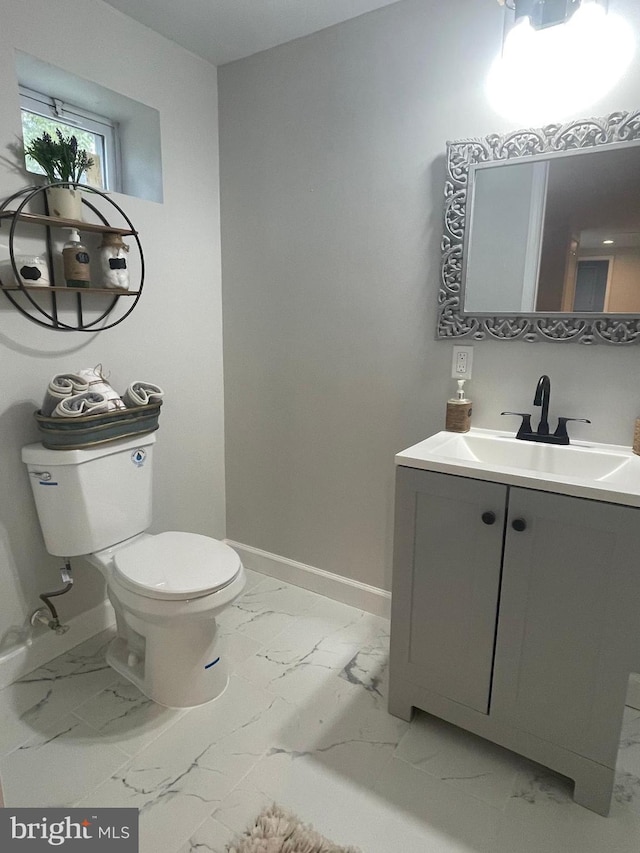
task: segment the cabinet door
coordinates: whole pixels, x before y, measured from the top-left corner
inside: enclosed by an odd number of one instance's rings
[[[640,510],[581,499],[513,488],[510,492],[491,709],[491,714],[527,732],[612,767],[615,763],[619,727],[629,673],[636,662],[640,622]],[[517,518],[526,524],[519,533],[511,527]]]
[[[391,666],[404,677],[429,690],[487,714],[496,624],[496,618],[507,490],[505,486],[453,476],[399,467],[397,473],[391,644]]]

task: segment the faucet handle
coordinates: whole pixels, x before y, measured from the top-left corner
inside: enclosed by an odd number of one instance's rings
[[[513,415],[521,417],[522,421],[515,438],[518,438],[525,434],[531,434],[532,430],[531,423],[531,413],[526,413],[505,411],[500,413],[503,415]]]
[[[554,434],[554,436],[562,439],[566,438],[566,443],[569,444],[569,437],[567,431],[566,424],[571,421],[576,422],[581,422],[590,424],[591,420],[580,418],[576,418],[558,417],[558,425]]]

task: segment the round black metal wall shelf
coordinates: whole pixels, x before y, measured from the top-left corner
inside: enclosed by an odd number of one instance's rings
[[[116,326],[129,316],[138,303],[143,289],[145,268],[143,251],[138,234],[128,216],[106,193],[93,187],[60,182],[36,187],[27,187],[12,195],[0,204],[0,226],[9,221],[9,258],[15,282],[10,284],[0,281],[0,289],[18,311],[38,325],[60,331],[80,331],[89,332],[102,331]],[[136,290],[101,287],[70,287],[55,285],[54,242],[51,229],[75,229],[79,232],[99,234],[112,233],[133,238],[138,248],[140,267],[140,280]],[[21,223],[45,228],[44,241],[50,285],[28,285],[24,283],[17,266],[14,245],[16,228]],[[50,215],[46,192],[49,187],[76,187],[82,191],[82,204],[90,210],[98,222],[59,218]],[[83,301],[95,299],[100,294],[110,297],[106,308],[98,308],[98,315],[88,319]],[[75,298],[75,322],[59,317],[59,298],[67,300],[72,293]],[[118,213],[124,226],[112,225],[104,213],[88,199],[94,195],[108,204],[107,209]],[[25,210],[35,198],[39,200],[40,195],[45,213],[32,213]],[[123,298],[132,299],[131,303],[114,319],[107,320]]]

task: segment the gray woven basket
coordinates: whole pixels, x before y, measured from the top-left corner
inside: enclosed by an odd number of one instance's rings
[[[157,430],[162,401],[144,406],[113,410],[107,413],[82,416],[74,418],[49,417],[42,415],[39,410],[34,413],[44,447],[51,449],[68,450],[89,447]]]

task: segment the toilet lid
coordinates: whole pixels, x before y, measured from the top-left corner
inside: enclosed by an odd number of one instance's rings
[[[182,532],[166,532],[145,537],[115,555],[115,572],[121,582],[132,590],[148,597],[162,599],[188,599],[207,595],[229,584],[236,576],[241,566],[240,558],[234,550],[220,541],[202,535]]]

